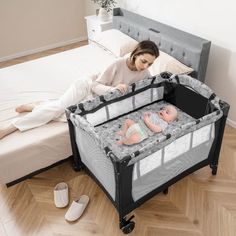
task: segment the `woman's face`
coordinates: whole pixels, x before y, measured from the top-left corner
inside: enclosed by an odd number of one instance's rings
[[[156,57],[150,54],[146,53],[145,54],[141,54],[139,55],[135,58],[135,62],[134,64],[137,70],[137,71],[141,71],[146,69],[153,64],[153,63],[156,58]]]

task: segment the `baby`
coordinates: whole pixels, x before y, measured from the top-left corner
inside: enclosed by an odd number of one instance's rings
[[[141,120],[137,123],[134,121],[130,119],[126,119],[123,126],[122,130],[118,131],[117,134],[121,136],[122,136],[121,140],[117,142],[117,144],[122,145],[122,144],[129,145],[135,144],[140,142],[147,138],[148,138],[150,131],[154,133],[162,132],[168,125],[170,123],[176,120],[177,118],[177,111],[175,107],[171,105],[168,105],[164,107],[158,112],[153,113],[149,112],[145,112],[143,118],[143,120]]]

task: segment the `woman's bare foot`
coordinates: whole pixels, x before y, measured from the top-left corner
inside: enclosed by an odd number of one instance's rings
[[[9,124],[3,125],[0,126],[0,139],[1,139],[6,136],[16,131],[18,129],[10,123]]]
[[[15,111],[19,113],[27,112],[31,112],[35,107],[36,106],[40,104],[42,102],[34,102],[32,103],[24,104],[17,107],[16,107]]]

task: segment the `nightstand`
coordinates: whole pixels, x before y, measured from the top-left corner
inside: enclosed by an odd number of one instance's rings
[[[95,41],[95,37],[97,34],[101,32],[112,28],[112,19],[108,21],[104,22],[99,20],[99,18],[95,15],[91,15],[93,16],[87,16],[85,17],[87,25],[87,29],[88,39],[89,43],[91,43],[91,41]]]

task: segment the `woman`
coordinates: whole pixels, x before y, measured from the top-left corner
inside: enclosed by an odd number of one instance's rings
[[[99,95],[105,94],[106,92],[117,89],[122,93],[126,92],[128,85],[132,83],[149,77],[150,73],[147,69],[159,55],[159,51],[154,42],[147,40],[139,43],[130,55],[131,56],[118,59],[107,68],[104,72],[99,75],[95,75],[85,76],[76,81],[58,100],[47,102],[38,102],[22,105],[16,108],[16,112],[20,113],[25,112],[29,112],[28,114],[13,120],[4,126],[0,126],[0,139],[9,134],[18,130],[23,131],[44,125],[50,121],[58,119],[64,112],[66,107],[78,103],[87,97],[92,92]]]

